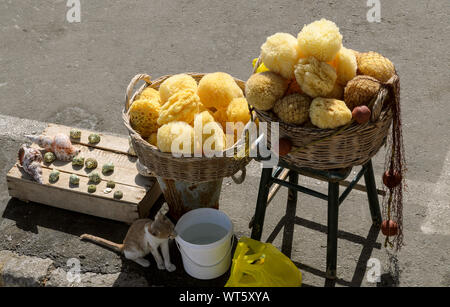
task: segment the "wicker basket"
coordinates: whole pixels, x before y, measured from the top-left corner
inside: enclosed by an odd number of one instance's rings
[[[191,182],[202,182],[218,180],[222,178],[231,176],[238,183],[242,182],[245,175],[245,168],[251,159],[247,157],[236,158],[229,153],[235,153],[244,148],[245,144],[241,139],[230,148],[223,152],[223,157],[175,157],[170,153],[161,152],[157,147],[152,145],[142,138],[139,133],[132,128],[129,121],[129,109],[136,96],[149,86],[158,90],[161,83],[172,75],[163,76],[151,82],[151,76],[144,74],[139,74],[134,77],[128,86],[125,107],[123,111],[123,117],[124,123],[128,130],[130,135],[132,144],[140,162],[156,175],[165,179],[170,179]],[[205,74],[199,73],[186,73],[191,76],[198,82]],[[134,89],[139,81],[145,81],[145,83],[132,95]],[[241,89],[244,89],[245,84],[242,80],[234,79]],[[233,176],[241,170],[242,176],[239,180]]]
[[[267,135],[271,135],[271,122],[279,122],[279,134],[280,138],[286,137],[292,141],[293,147],[291,153],[279,158],[284,161],[302,167],[324,170],[330,169],[345,168],[364,164],[370,160],[379,150],[386,140],[392,120],[393,114],[390,106],[393,102],[395,95],[399,95],[399,77],[396,75],[380,88],[380,92],[372,103],[376,115],[372,120],[365,124],[358,124],[354,122],[343,127],[332,129],[321,129],[313,127],[305,127],[288,124],[283,122],[271,111],[260,111],[255,109],[258,119],[263,122],[267,122],[268,130]],[[267,138],[268,147],[270,147],[270,138]]]

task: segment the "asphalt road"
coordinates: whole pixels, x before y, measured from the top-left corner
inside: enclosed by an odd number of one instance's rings
[[[53,122],[118,133],[126,133],[121,118],[126,86],[136,73],[148,73],[154,77],[183,72],[204,72],[225,71],[245,81],[251,72],[251,60],[258,55],[260,46],[267,36],[280,31],[295,34],[306,24],[322,17],[335,21],[344,35],[344,46],[361,51],[378,51],[393,61],[401,78],[404,135],[408,166],[408,189],[405,206],[406,246],[399,255],[403,285],[450,285],[449,246],[450,225],[442,217],[450,216],[449,180],[450,124],[450,52],[450,8],[447,0],[413,1],[409,0],[381,1],[381,23],[368,23],[366,0],[332,1],[264,1],[248,0],[144,1],[81,1],[81,23],[69,23],[66,19],[66,1],[0,1],[0,114],[44,122]],[[0,226],[5,236],[12,236],[12,241],[0,239],[0,247],[28,254],[55,259],[61,265],[78,247],[74,235],[83,230],[71,231],[53,219],[50,226],[44,217],[52,211],[35,204],[29,209],[10,200],[3,188],[0,208],[6,208]],[[356,233],[359,237],[348,243],[340,241],[343,285],[367,285],[363,278],[368,250],[357,244],[367,236],[370,224],[364,195],[356,194],[342,212],[341,224],[347,233]],[[254,209],[259,173],[258,165],[253,165],[243,186],[236,186],[227,181],[222,190],[221,206],[235,220],[238,235],[250,235],[246,225]],[[323,238],[304,227],[297,227],[292,257],[306,273],[306,284],[323,285]],[[105,272],[121,270],[121,259],[96,247],[87,250],[86,270]],[[7,131],[0,132],[0,170],[5,171],[12,166],[16,150],[22,141],[21,135],[15,135],[4,120]],[[298,216],[324,222],[325,212],[313,205],[319,201],[306,198],[307,202],[299,201]],[[268,238],[279,217],[284,213],[285,193],[280,193],[269,216],[264,238]],[[24,218],[25,211],[31,212],[26,221],[42,221],[36,229],[21,228],[19,221]],[[95,264],[95,255],[109,255],[114,265]],[[383,152],[375,159],[376,173],[379,179],[383,166]],[[385,257],[380,235],[373,255],[379,258]],[[59,215],[65,222],[85,219],[65,212]],[[16,131],[22,134],[32,129],[32,125]],[[21,240],[30,240],[19,248],[15,245]],[[119,239],[124,230],[120,230],[112,237]],[[321,186],[313,181],[305,181],[311,185]],[[279,237],[273,243],[282,246]],[[101,233],[101,227],[90,225]],[[64,249],[57,243],[65,241]],[[3,175],[0,186],[5,187]]]

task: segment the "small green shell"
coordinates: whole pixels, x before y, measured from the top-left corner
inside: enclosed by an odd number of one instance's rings
[[[96,186],[92,184],[90,185],[88,185],[88,191],[89,193],[93,193],[96,192]]]
[[[89,174],[88,179],[89,177],[89,182],[96,184],[100,183],[101,182],[101,178],[99,174],[96,172],[91,172],[93,173]]]
[[[54,170],[50,173],[49,177],[49,181],[50,183],[54,183],[58,181],[59,179],[60,172],[56,170]]]
[[[81,137],[81,131],[77,129],[71,129],[70,132],[70,138],[75,139],[80,139]]]
[[[77,175],[73,174],[70,177],[70,181],[69,179],[70,184],[74,185],[78,185],[80,181],[80,179]]]
[[[113,181],[108,181],[106,185],[108,189],[109,188],[114,189],[115,187],[115,182]]]
[[[93,169],[97,168],[98,164],[96,160],[93,158],[88,158],[87,160],[86,158],[85,165],[87,169]]]
[[[114,196],[115,199],[121,199],[123,197],[123,193],[119,190],[117,191],[115,191]]]
[[[73,158],[72,163],[73,166],[83,166],[85,161],[84,157],[81,157],[77,156]]]
[[[44,154],[44,161],[47,163],[51,163],[55,161],[56,159],[56,157],[54,153],[52,152],[48,152]]]
[[[101,135],[95,134],[90,134],[88,137],[89,144],[90,143],[92,144],[99,143],[101,139],[100,136]]]
[[[112,163],[107,163],[105,164],[104,164],[102,168],[102,172],[105,173],[113,172],[114,170],[114,164]]]

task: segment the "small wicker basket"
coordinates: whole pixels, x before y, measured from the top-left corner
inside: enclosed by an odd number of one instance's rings
[[[158,90],[161,83],[172,75],[163,76],[151,82],[151,76],[144,74],[137,74],[131,81],[127,88],[125,107],[122,116],[129,133],[133,147],[141,163],[157,176],[167,179],[179,180],[189,182],[204,182],[217,180],[231,176],[238,183],[242,182],[245,175],[245,168],[251,159],[247,156],[240,158],[236,158],[234,154],[245,148],[245,143],[241,139],[235,144],[222,153],[222,157],[175,157],[170,153],[161,152],[156,146],[152,145],[145,140],[131,127],[129,119],[129,110],[136,96],[142,92],[147,86]],[[191,76],[198,82],[205,74],[201,73],[186,73]],[[132,94],[135,87],[139,81],[146,81],[134,94]],[[244,90],[245,86],[244,82],[238,79],[234,79],[240,88]],[[234,175],[241,170],[242,172],[242,179],[236,179]]]
[[[251,107],[255,112],[260,121],[268,123],[268,128],[267,135],[271,135],[271,122],[279,122],[279,138],[285,137],[291,140],[293,147],[291,153],[279,158],[284,161],[302,167],[324,170],[350,167],[364,164],[370,160],[379,150],[386,140],[393,117],[393,113],[390,106],[394,104],[394,99],[396,95],[400,95],[399,78],[395,74],[389,81],[383,84],[378,94],[371,103],[373,106],[373,115],[371,121],[365,124],[358,124],[353,121],[349,125],[334,129],[320,129],[315,127],[305,126],[298,126],[282,122],[272,111],[261,111]],[[256,69],[261,61],[259,59],[254,69]],[[270,148],[270,138],[267,138],[267,143]]]

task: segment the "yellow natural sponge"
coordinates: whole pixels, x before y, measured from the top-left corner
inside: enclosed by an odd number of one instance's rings
[[[148,100],[157,99],[159,103],[160,101],[160,96],[159,91],[155,89],[150,87],[146,87],[140,94],[136,96],[135,100]]]
[[[321,19],[310,24],[304,26],[297,38],[299,49],[302,55],[306,57],[313,56],[320,61],[327,62],[331,62],[342,47],[342,36],[339,31],[339,29],[334,22],[325,19]]]
[[[198,113],[201,108],[201,102],[199,96],[190,90],[182,90],[171,96],[167,102],[161,107],[160,114],[158,120],[158,124],[161,125],[174,121],[183,121],[187,123],[191,123],[194,119],[195,114]]]
[[[135,129],[141,136],[145,138],[149,137],[152,133],[157,131],[159,126],[157,122],[159,116],[160,110],[160,104],[158,100],[154,98],[150,100],[138,100],[133,102],[131,106],[129,111],[130,123],[133,129]]]
[[[311,104],[310,109],[310,117],[312,124],[322,129],[335,128],[342,126],[349,123],[352,118],[352,114],[346,105],[344,101],[334,99],[320,98],[320,97],[314,99]]]
[[[243,93],[240,87],[236,83],[231,75],[221,72],[206,74],[200,81],[198,87],[198,94],[204,106],[208,108],[213,107],[217,109],[222,108],[226,108],[232,99],[239,97],[243,97]]]
[[[357,62],[355,54],[352,50],[342,47],[336,56],[331,65],[336,68],[337,76],[337,82],[341,85],[345,86],[347,82],[354,78],[357,72]]]
[[[215,121],[211,121],[204,124],[201,130],[199,124],[195,125],[194,137],[195,143],[195,149],[196,153],[201,152],[207,156],[212,156],[213,152],[222,151],[226,148],[226,138],[223,130],[221,125]],[[200,121],[203,119],[197,118],[195,119]]]
[[[155,132],[151,134],[147,139],[147,141],[151,144],[155,146],[157,146],[157,132]]]
[[[387,82],[395,73],[395,69],[394,65],[391,61],[380,54],[375,52],[370,51],[372,52],[362,53],[357,57],[358,67],[358,71],[363,75],[367,75],[372,77],[382,82]]]
[[[295,93],[284,97],[275,104],[273,110],[282,121],[286,123],[292,124],[299,125],[303,123],[308,119],[309,115],[309,111],[311,100],[308,96],[300,94]]]
[[[297,81],[304,93],[314,98],[317,97],[322,97],[326,95],[331,92],[337,79],[337,75],[335,69],[330,65],[324,62],[321,62],[312,56],[307,58],[301,58],[298,63],[295,67],[295,76]]]
[[[241,122],[245,125],[250,119],[251,117],[246,98],[236,98],[232,100],[227,108],[226,113],[228,121],[236,123],[237,122]]]
[[[160,84],[159,91],[161,99],[161,105],[165,104],[171,96],[180,91],[186,90],[190,90],[196,93],[197,89],[197,83],[194,78],[186,74],[178,74],[170,77]]]
[[[226,129],[226,122],[228,121],[227,112],[227,108],[223,108],[225,109],[219,109],[215,111],[213,115],[215,120],[216,121],[222,125],[223,129]]]
[[[273,72],[267,71],[269,72],[265,72],[254,74],[247,80],[245,90],[246,97],[248,102],[254,107],[259,110],[265,111],[271,109],[275,103],[278,99],[282,98],[288,86],[288,80]]]
[[[185,154],[189,154],[193,152],[194,144],[194,129],[190,125],[185,122],[174,121],[164,125],[159,128],[157,134],[157,147],[163,152],[168,152]]]
[[[290,79],[294,77],[294,66],[298,61],[300,54],[297,39],[289,33],[277,33],[268,37],[266,41],[261,47],[261,60],[269,70],[279,74],[286,79]]]

